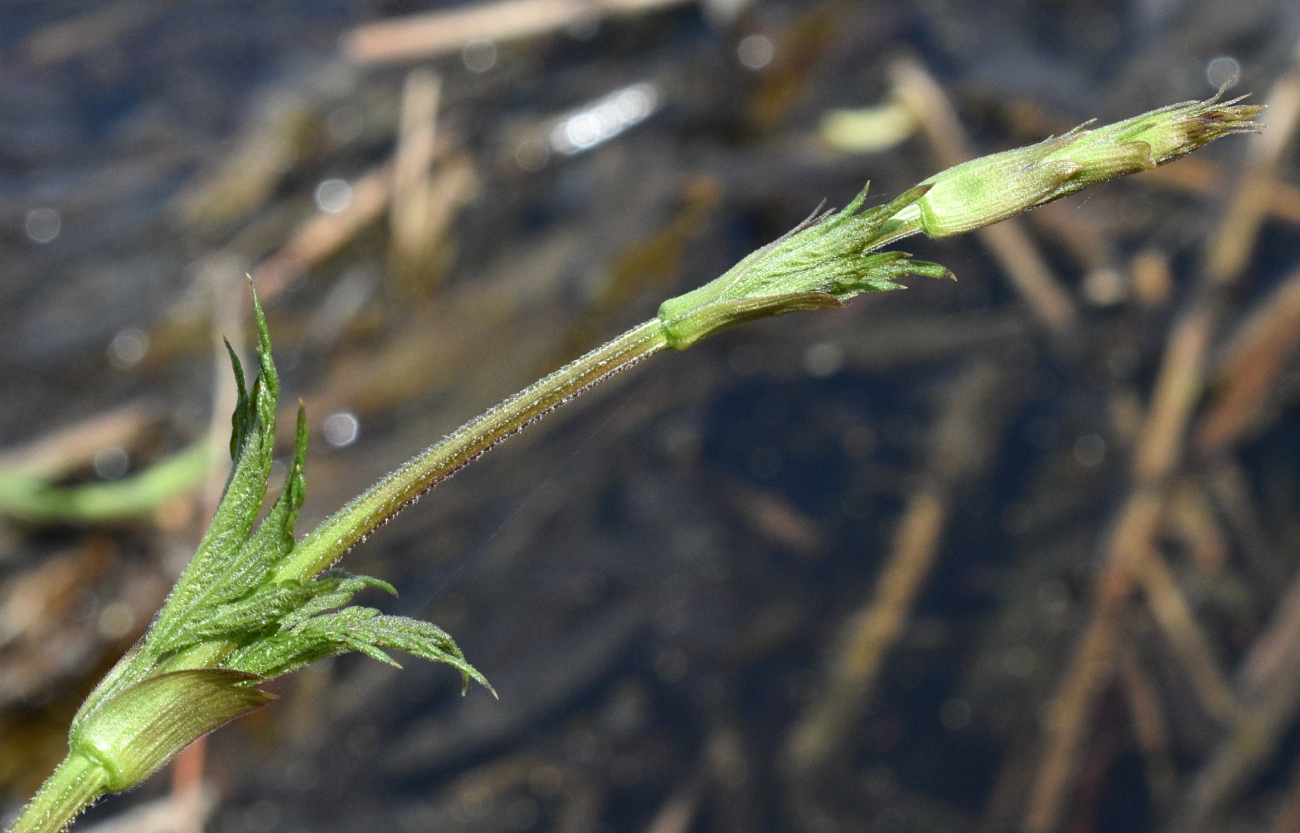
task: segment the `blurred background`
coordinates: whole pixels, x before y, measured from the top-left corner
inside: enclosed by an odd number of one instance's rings
[[[265,300],[283,382],[282,429],[300,397],[312,423],[302,533],[397,464],[502,397],[654,313],[660,301],[709,280],[828,201],[842,206],[870,179],[873,205],[960,160],[1227,89],[1270,104],[1263,135],[1227,138],[1172,166],[1097,188],[974,235],[902,247],[954,270],[957,283],[909,278],[910,291],[860,297],[845,309],[750,324],[621,374],[442,484],[348,556],[343,566],[393,582],[402,596],[360,600],[444,626],[500,692],[499,702],[444,667],[412,661],[401,671],[350,655],[274,682],[280,702],[223,730],[137,791],[104,801],[77,824],[82,831],[647,831],[1300,831],[1300,199],[1291,140],[1300,112],[1300,6],[1285,0],[907,0],[872,2],[741,0],[274,0],[6,0],[0,11],[0,815],[9,820],[64,753],[67,724],[83,696],[142,631],[191,553],[222,484],[234,391],[220,336],[249,355],[248,272]]]

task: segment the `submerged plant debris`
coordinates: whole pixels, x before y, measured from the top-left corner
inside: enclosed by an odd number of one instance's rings
[[[1300,830],[1300,650],[1297,237],[1295,8],[1285,2],[982,3],[596,3],[582,16],[530,3],[283,3],[256,20],[241,4],[89,3],[7,4],[0,39],[0,243],[7,253],[0,288],[0,487],[41,510],[0,509],[0,815],[9,818],[65,752],[66,726],[88,690],[145,629],[205,528],[226,471],[139,482],[171,461],[222,460],[237,399],[221,335],[248,361],[257,342],[244,274],[255,277],[275,336],[284,403],[306,402],[311,489],[299,511],[306,530],[429,441],[778,237],[822,201],[846,206],[869,179],[868,212],[945,166],[1173,102],[1252,92],[1267,128],[1166,167],[1053,203],[967,238],[906,241],[918,260],[942,262],[959,277],[858,299],[843,310],[750,325],[619,376],[466,470],[349,554],[348,568],[400,589],[399,600],[359,587],[363,605],[445,627],[500,694],[500,702],[436,668],[333,658],[275,684],[280,702],[212,737],[201,761],[211,800],[173,803],[166,778],[91,810],[78,829],[118,821],[231,831],[392,829],[405,831]],[[284,430],[269,452],[271,493],[295,494],[293,438]],[[78,493],[131,511],[58,516],[58,501]],[[828,115],[868,108],[893,116],[833,122]],[[401,22],[416,11],[454,17]]]

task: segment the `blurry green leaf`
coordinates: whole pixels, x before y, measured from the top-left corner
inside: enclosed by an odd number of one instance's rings
[[[116,481],[69,487],[52,486],[40,478],[0,474],[0,512],[31,522],[101,523],[125,520],[149,515],[168,499],[192,490],[201,484],[211,466],[210,453],[206,442],[201,441],[134,474]]]

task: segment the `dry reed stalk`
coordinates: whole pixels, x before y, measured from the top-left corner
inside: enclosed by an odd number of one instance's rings
[[[1138,175],[1141,180],[1153,185],[1204,196],[1212,196],[1223,191],[1226,177],[1218,165],[1208,159],[1191,159],[1177,166],[1166,166]],[[1269,217],[1288,223],[1300,224],[1300,187],[1275,179],[1269,186],[1265,211]]]
[[[1184,795],[1182,810],[1165,829],[1173,833],[1202,829],[1214,815],[1271,757],[1282,735],[1293,722],[1300,707],[1300,576],[1294,576],[1265,630],[1253,643],[1236,676],[1236,687],[1242,704],[1241,715],[1206,763],[1194,776]],[[1278,819],[1276,829],[1291,829],[1284,826],[1285,812]]]
[[[1133,461],[1134,484],[1108,538],[1092,616],[1052,702],[1042,763],[1023,823],[1029,833],[1047,833],[1057,828],[1076,774],[1096,700],[1110,684],[1122,617],[1130,598],[1133,583],[1159,529],[1167,495],[1167,480],[1174,472],[1180,456],[1181,441],[1200,389],[1200,371],[1209,348],[1215,314],[1212,305],[1196,302],[1174,325]]]
[[[351,186],[351,199],[346,209],[334,214],[318,213],[299,226],[279,250],[255,267],[252,276],[262,299],[268,302],[282,292],[310,268],[336,253],[355,238],[357,234],[380,218],[389,204],[392,191],[392,167],[385,164],[361,176]]]
[[[706,779],[703,770],[698,768],[687,776],[679,787],[666,799],[645,829],[647,833],[688,833],[695,821],[704,795]]]
[[[1158,813],[1163,814],[1170,806],[1177,790],[1177,772],[1172,759],[1169,726],[1157,683],[1147,674],[1134,647],[1120,652],[1118,667],[1118,680],[1124,694],[1138,748],[1144,759],[1145,775],[1152,802]]]
[[[1252,144],[1246,165],[1207,258],[1208,278],[1216,285],[1234,284],[1248,264],[1248,260],[1254,249],[1259,229],[1268,212],[1279,162],[1283,153],[1290,144],[1300,120],[1300,71],[1294,68],[1271,87],[1268,99],[1269,108],[1264,117],[1265,128]]]
[[[1227,523],[1248,568],[1268,597],[1276,598],[1276,589],[1288,583],[1284,565],[1277,557],[1265,531],[1262,520],[1251,496],[1251,489],[1245,472],[1237,461],[1225,453],[1214,460],[1207,473],[1206,482],[1215,506]]]
[[[1187,674],[1194,694],[1207,714],[1220,724],[1229,724],[1239,712],[1236,699],[1222,671],[1209,641],[1197,623],[1186,599],[1179,589],[1161,553],[1153,547],[1142,561],[1138,578],[1152,615]]]
[[[137,806],[101,822],[81,828],[82,833],[183,833],[185,820],[178,818],[178,808],[170,797],[164,797]],[[200,803],[196,811],[185,809],[185,813],[195,813],[205,824],[211,815],[215,802],[211,792],[205,790],[196,798]]]
[[[56,478],[76,468],[87,465],[98,451],[110,446],[130,446],[146,428],[159,417],[159,409],[153,405],[137,402],[98,414],[66,427],[51,431],[23,445],[0,452],[0,470],[8,476],[20,475],[48,479]]]
[[[1221,575],[1230,557],[1229,545],[1219,523],[1208,495],[1198,480],[1183,477],[1170,496],[1165,523],[1166,532],[1186,549],[1203,578],[1212,579]]]
[[[40,630],[49,628],[63,614],[75,592],[85,586],[92,559],[87,552],[74,552],[45,558],[35,567],[9,580],[0,597],[0,650],[31,634],[44,635]]]
[[[74,15],[41,27],[22,40],[21,50],[32,64],[42,67],[64,62],[88,55],[111,45],[165,13],[168,5],[152,0],[119,0],[85,12]]]
[[[1097,699],[1110,684],[1114,673],[1114,656],[1119,643],[1120,616],[1129,599],[1130,576],[1157,529],[1162,511],[1162,497],[1153,489],[1140,489],[1131,493],[1108,538],[1106,566],[1098,584],[1091,619],[1052,700],[1046,728],[1046,740],[1023,824],[1025,830],[1031,833],[1046,833],[1056,828],[1074,782],[1081,753]]]
[[[899,522],[890,555],[870,600],[846,622],[844,643],[832,661],[827,688],[802,716],[792,732],[787,752],[793,779],[800,782],[811,776],[842,745],[845,730],[859,717],[886,653],[895,643],[932,568],[950,508],[946,495],[930,485],[912,494]]]
[[[446,246],[451,242],[448,233],[452,223],[460,209],[472,200],[479,192],[480,180],[472,164],[467,157],[457,156],[445,161],[433,175],[428,183],[425,200],[422,250],[419,255],[424,258],[421,263],[429,279],[436,281],[440,264],[445,263],[449,256]]]
[[[1223,451],[1257,426],[1269,400],[1277,379],[1285,370],[1300,344],[1300,270],[1292,272],[1231,334],[1215,374],[1221,384],[1211,408],[1199,422],[1194,440],[1197,453],[1207,457]]]
[[[1202,767],[1192,776],[1179,802],[1179,811],[1164,829],[1170,833],[1193,833],[1208,827],[1219,810],[1226,805],[1269,760],[1300,709],[1300,641],[1286,644],[1276,675],[1253,698],[1242,697],[1241,715]],[[1265,634],[1270,643],[1277,644],[1270,634]],[[1283,629],[1291,622],[1281,622]]]
[[[397,144],[393,165],[390,212],[391,249],[390,260],[394,272],[404,276],[417,269],[431,247],[426,231],[428,224],[430,171],[435,159],[436,118],[441,86],[441,80],[428,68],[418,68],[408,73],[403,89]]]
[[[637,14],[684,4],[690,0],[502,0],[384,21],[360,27],[344,36],[341,50],[349,60],[362,64],[383,64],[426,59],[458,51],[468,44],[477,41],[501,42],[541,35],[605,16]]]
[[[1174,281],[1168,255],[1158,249],[1148,248],[1136,254],[1129,265],[1130,281],[1135,299],[1142,308],[1152,310],[1165,307],[1172,299],[1174,292]]]

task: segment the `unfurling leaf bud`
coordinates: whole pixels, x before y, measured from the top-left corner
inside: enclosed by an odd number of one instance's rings
[[[834,307],[862,292],[900,289],[895,280],[909,274],[950,276],[947,270],[937,264],[911,260],[903,253],[868,254],[876,246],[886,222],[924,197],[930,186],[924,184],[908,190],[889,203],[858,213],[867,196],[866,187],[843,211],[816,213],[779,239],[755,251],[723,275],[700,288],[664,302],[657,313],[670,347],[681,350],[722,328],[742,322],[794,311]]]
[[[1257,131],[1260,125],[1252,119],[1262,111],[1262,105],[1239,105],[1240,98],[1220,103],[1218,95],[1204,102],[1192,101],[1170,106],[1100,128],[1087,129],[1087,123],[1063,135],[1032,145],[976,159],[946,170],[922,182],[932,186],[924,196],[895,217],[910,231],[920,231],[932,237],[946,237],[977,229],[1092,186],[1123,176],[1151,169],[1181,157],[1224,135]]]

